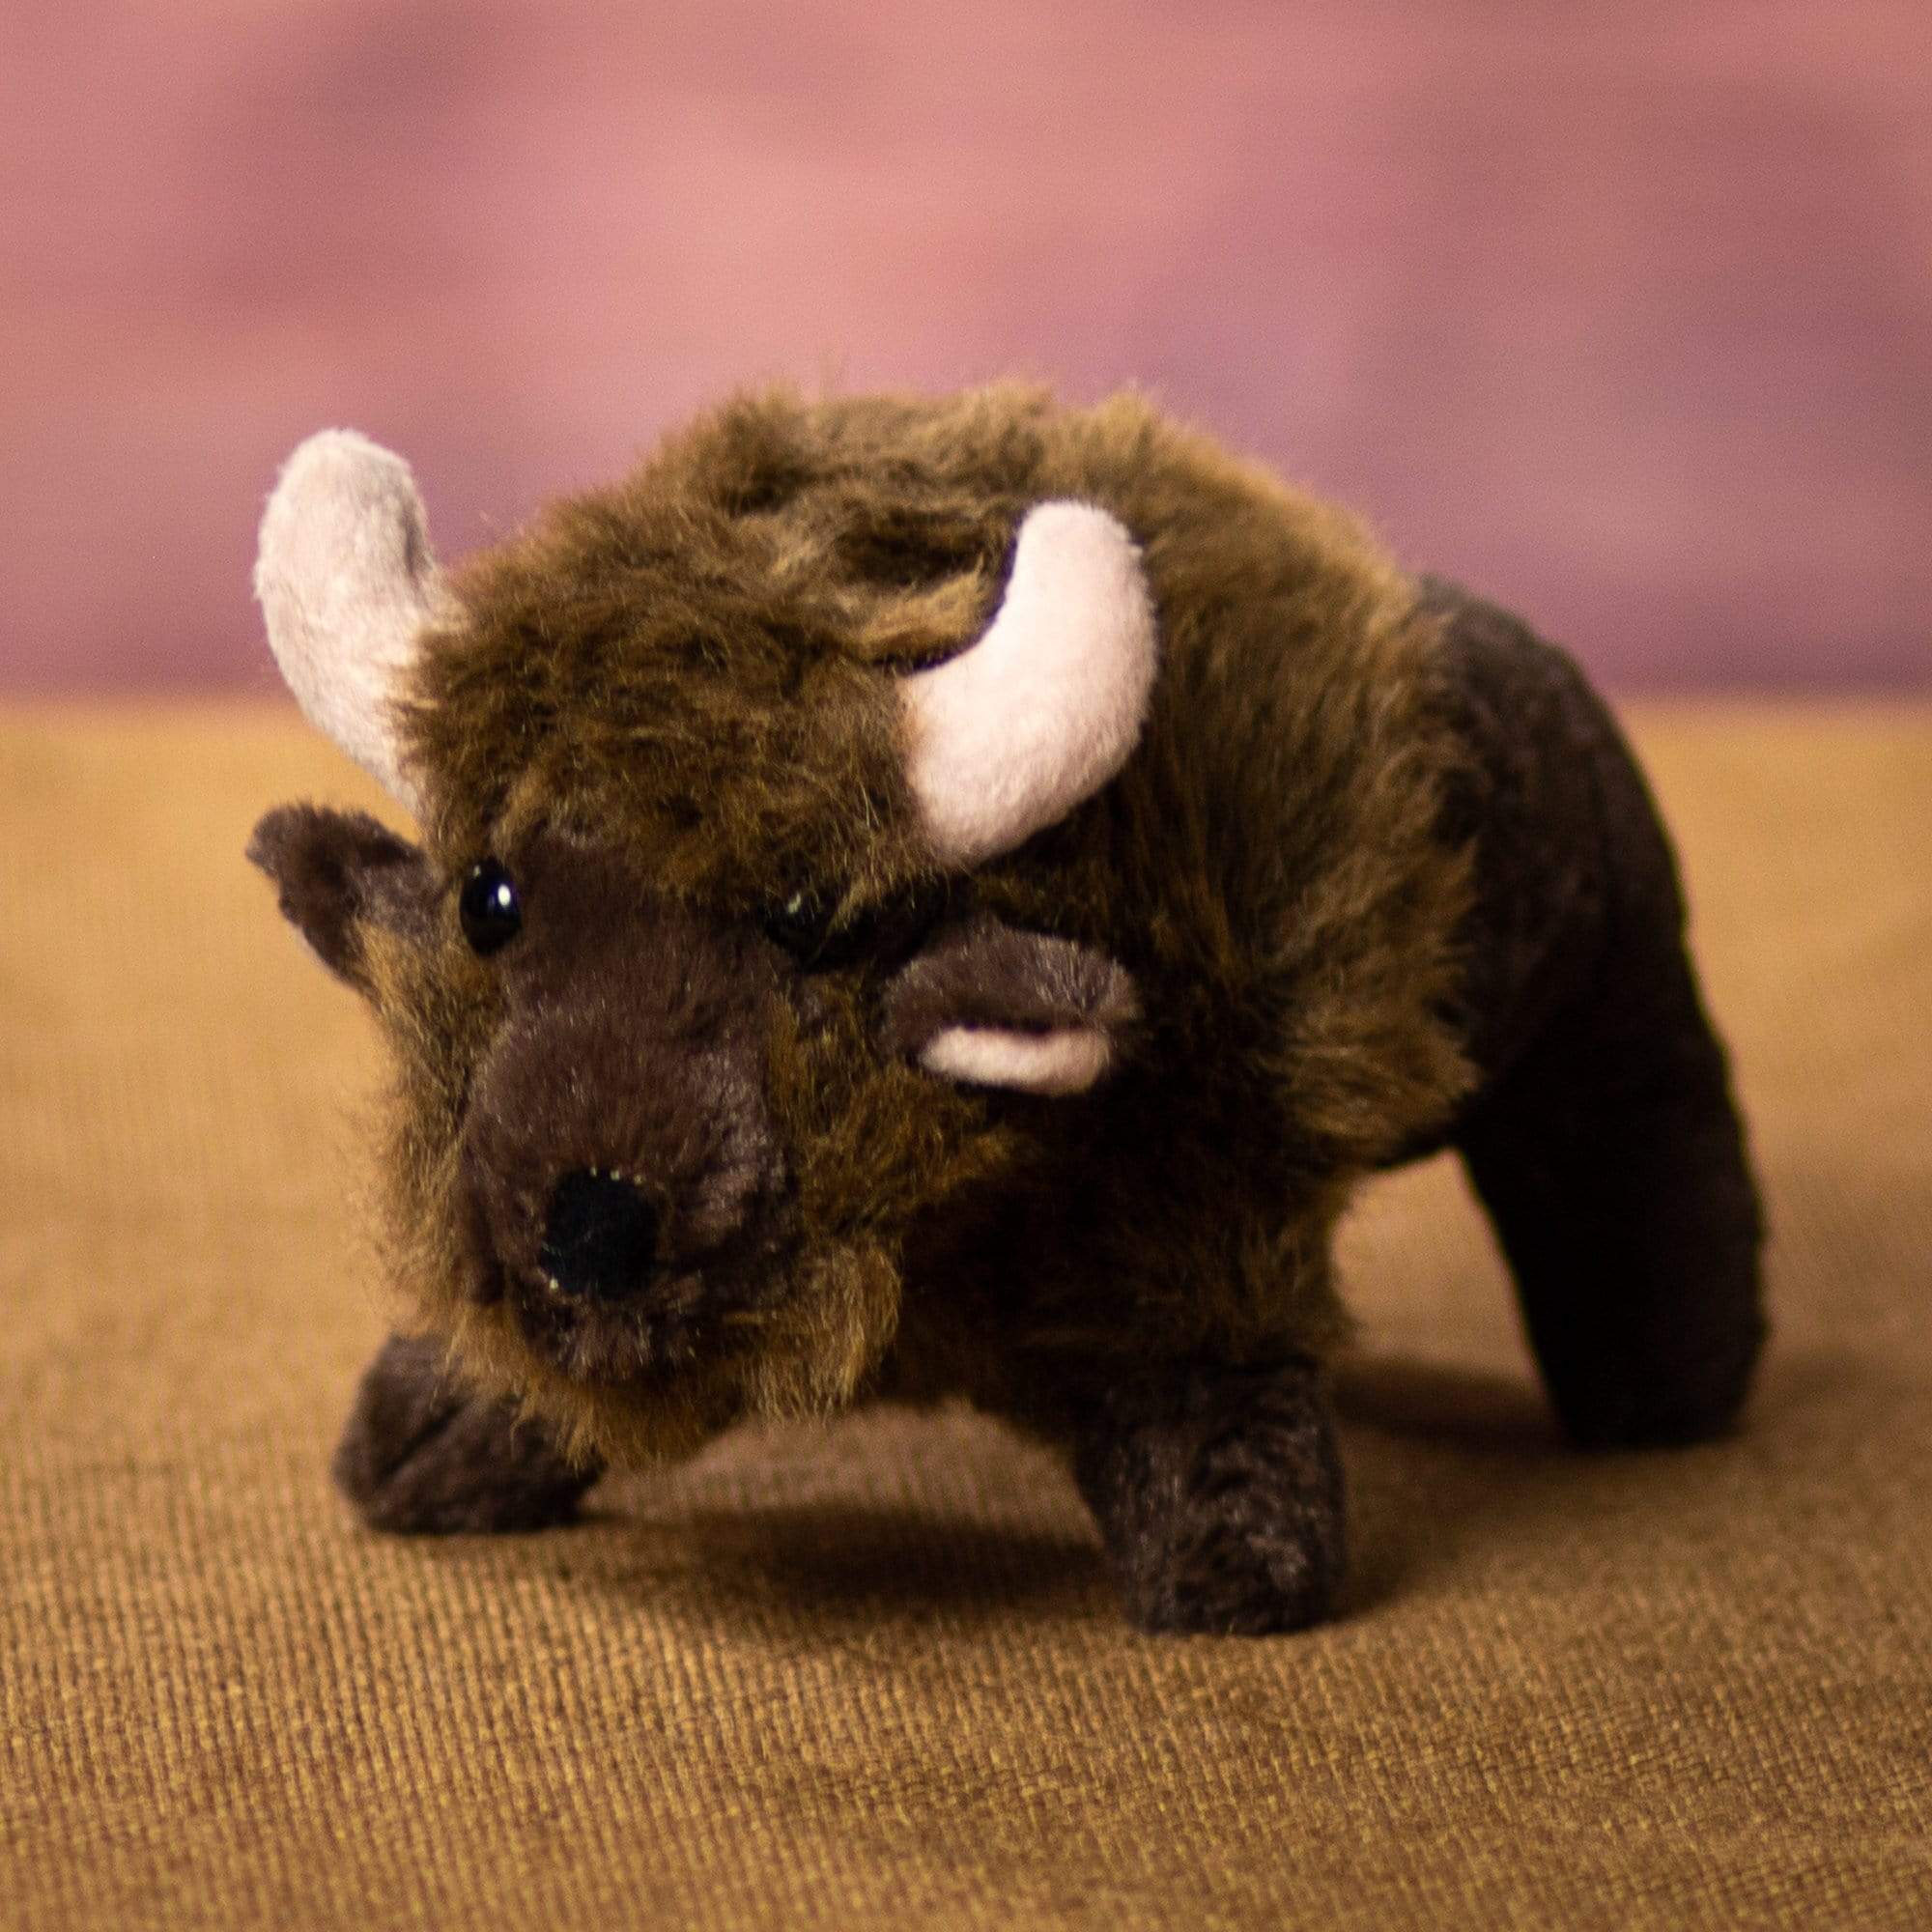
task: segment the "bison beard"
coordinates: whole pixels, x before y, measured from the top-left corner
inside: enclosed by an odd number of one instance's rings
[[[396,1060],[385,1165],[392,1268],[431,1338],[393,1341],[370,1368],[335,1466],[364,1519],[386,1530],[529,1528],[567,1519],[602,1463],[681,1454],[743,1415],[827,1414],[866,1396],[967,1397],[1060,1446],[1095,1516],[1129,1615],[1150,1630],[1296,1629],[1332,1611],[1343,1572],[1342,1479],[1320,1363],[1345,1328],[1329,1272],[1331,1230],[1353,1185],[1379,1167],[1453,1145],[1495,1221],[1558,1414],[1583,1443],[1681,1442],[1729,1426],[1762,1340],[1755,1200],[1722,1056],[1699,1003],[1669,845],[1616,727],[1565,659],[1495,610],[1402,574],[1349,522],[1122,399],[1081,412],[1006,388],[949,401],[741,399],[670,442],[625,483],[555,507],[532,531],[443,577],[407,467],[355,436],[326,434],[292,458],[265,520],[258,583],[277,656],[305,709],[419,816],[421,847],[362,816],[290,806],[266,817],[250,849],[321,960],[372,1003]]]

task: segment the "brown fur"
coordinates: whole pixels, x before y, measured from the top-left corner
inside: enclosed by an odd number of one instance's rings
[[[618,1455],[683,1449],[734,1412],[818,1410],[851,1399],[904,1325],[919,1378],[997,1398],[1017,1359],[1089,1350],[1319,1349],[1340,1326],[1324,1255],[1347,1180],[1452,1110],[1469,1074],[1440,1008],[1452,980],[1468,862],[1434,835],[1454,743],[1434,710],[1432,635],[1407,580],[1348,521],[1125,399],[1066,412],[1032,391],[994,390],[953,401],[740,399],[672,441],[623,484],[570,501],[458,577],[461,620],[431,639],[408,719],[412,766],[431,803],[429,855],[446,879],[547,826],[632,855],[659,889],[725,923],[804,886],[854,914],[933,874],[904,781],[897,706],[880,668],[944,658],[985,623],[1019,515],[1043,496],[1077,496],[1110,508],[1141,541],[1161,624],[1164,668],[1144,746],[1106,794],[974,879],[979,904],[1015,925],[1073,939],[1121,963],[1143,992],[1147,1030],[1130,1073],[1093,1098],[1055,1103],[956,1093],[877,1052],[863,973],[817,988],[810,1029],[782,1013],[767,1043],[769,1102],[779,1141],[799,1152],[800,1254],[811,1258],[732,1359],[647,1406],[570,1379],[534,1356],[509,1311],[466,1296],[458,1141],[469,1075],[495,1026],[499,992],[446,922],[436,949],[389,955],[378,996],[403,1064],[388,1167],[399,1275],[423,1311],[495,1378],[528,1395],[571,1439]],[[985,1303],[987,1361],[934,1362],[918,1318],[929,1298],[955,1319],[961,1302]],[[915,1237],[941,1272],[902,1305],[903,1249]],[[971,1187],[948,1240],[932,1234],[967,1182]]]
[[[1341,1572],[1340,1475],[1315,1367],[1345,1326],[1329,1260],[1335,1219],[1370,1170],[1456,1140],[1497,1218],[1559,1408],[1585,1440],[1678,1439],[1722,1428],[1740,1404],[1758,1344],[1755,1206],[1721,1055],[1695,996],[1668,845],[1615,729],[1562,657],[1453,593],[1415,585],[1350,521],[1123,397],[1083,412],[1002,387],[952,400],[740,398],[674,439],[621,484],[573,499],[466,569],[398,706],[407,768],[427,808],[421,855],[358,821],[292,808],[266,820],[255,850],[324,959],[369,994],[395,1050],[384,1175],[394,1272],[417,1314],[482,1379],[533,1409],[538,1439],[582,1459],[679,1455],[740,1417],[825,1414],[866,1394],[969,1396],[1066,1446],[1094,1503],[1133,1612],[1151,1627],[1289,1628],[1323,1612]],[[1058,824],[965,875],[946,877],[910,797],[896,674],[970,645],[989,618],[1022,515],[1053,497],[1098,503],[1138,541],[1156,613],[1162,661],[1143,739],[1120,775]],[[1063,1097],[956,1087],[913,1064],[934,1036],[957,1024],[1097,1033],[1113,1061],[1092,1091]],[[542,1256],[570,1187],[621,1203],[656,1257],[648,1285],[608,1301],[547,1281]],[[521,893],[518,936],[483,958],[462,937],[460,887],[489,857]]]

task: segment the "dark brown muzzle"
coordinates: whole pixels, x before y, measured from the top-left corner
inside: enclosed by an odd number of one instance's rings
[[[784,1166],[764,1098],[763,1048],[777,984],[767,946],[753,935],[663,901],[583,850],[552,845],[514,857],[526,916],[518,938],[491,956],[500,976],[506,1015],[476,1074],[464,1137],[476,1295],[487,1302],[506,1296],[526,1337],[571,1375],[615,1380],[688,1364],[728,1343],[734,1321],[765,1294],[784,1235]]]

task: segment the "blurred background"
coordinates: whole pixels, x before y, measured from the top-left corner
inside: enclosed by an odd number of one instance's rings
[[[281,455],[315,426],[355,424],[412,457],[446,554],[514,527],[543,497],[616,473],[665,426],[744,381],[940,389],[1017,371],[1087,399],[1128,382],[1370,517],[1411,563],[1456,575],[1524,611],[1619,691],[1923,689],[1932,667],[1932,12],[1924,0],[1731,0],[1587,9],[1554,0],[1201,0],[1162,6],[1121,0],[177,0],[154,7],[69,0],[5,9],[0,40],[0,692],[276,690],[246,590],[257,512]]]

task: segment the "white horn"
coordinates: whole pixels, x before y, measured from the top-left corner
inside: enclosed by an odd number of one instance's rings
[[[943,860],[962,867],[1014,847],[1092,795],[1122,767],[1140,738],[1156,666],[1155,613],[1137,547],[1120,521],[1093,504],[1059,499],[1036,506],[1021,525],[1006,596],[980,640],[952,660],[900,680],[909,729],[909,778],[929,836]]]
[[[263,518],[254,581],[274,655],[304,714],[413,810],[418,803],[402,768],[392,708],[404,674],[413,660],[420,629],[435,614],[442,594],[440,574],[429,547],[425,512],[407,463],[355,431],[319,432],[302,442],[285,464]]]

